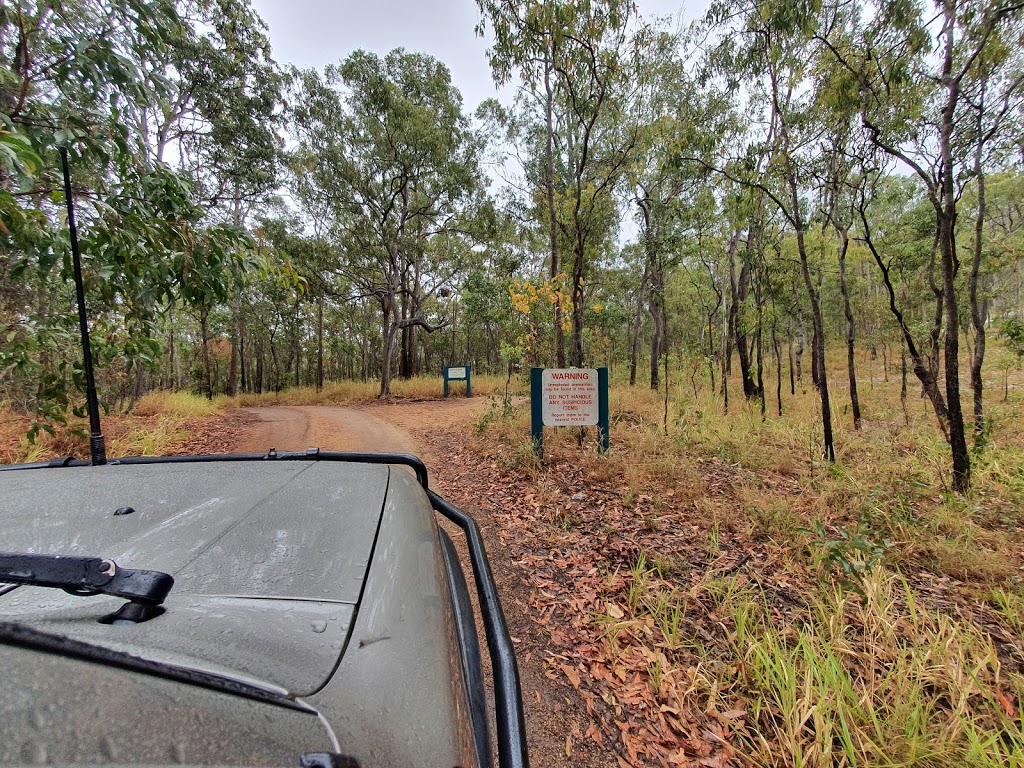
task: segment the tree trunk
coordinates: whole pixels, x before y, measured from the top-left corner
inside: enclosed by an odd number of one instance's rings
[[[639,351],[639,341],[642,325],[642,316],[649,276],[649,266],[645,264],[645,269],[638,293],[635,314],[633,320],[633,330],[630,340],[630,386],[635,386],[636,380],[636,375]]]
[[[257,354],[254,377],[255,375],[254,391],[258,394],[263,393],[264,383],[265,367],[263,342],[258,343]]]
[[[878,250],[873,238],[868,218],[866,214],[866,199],[862,196],[858,208],[862,231],[863,242],[867,245],[882,276],[882,283],[887,293],[890,311],[896,321],[901,333],[901,339],[912,361],[915,375],[921,384],[925,394],[931,402],[940,428],[945,438],[949,440],[948,413],[946,403],[938,387],[937,381],[931,362],[917,346],[903,314],[897,305],[895,292],[890,275],[890,268]]]
[[[803,369],[802,359],[806,343],[806,326],[804,318],[802,306],[797,298],[797,312],[796,310],[798,331],[796,348],[794,349],[796,377],[803,387],[803,381],[802,377]]]
[[[240,308],[238,337],[239,357],[240,379],[240,388],[243,393],[248,392],[251,386],[250,377],[248,371],[249,359],[244,314],[244,303]]]
[[[659,376],[660,357],[665,353],[666,342],[665,337],[664,278],[660,269],[655,266],[651,275],[651,287],[649,295],[649,309],[653,323],[650,369],[650,386],[652,390],[658,390],[660,385]]]
[[[209,352],[208,345],[209,338],[208,333],[208,307],[204,300],[200,309],[202,356],[205,382],[204,383],[205,393],[208,400],[212,400],[213,395],[212,378]]]
[[[971,381],[973,393],[974,428],[974,440],[976,448],[982,446],[986,438],[986,425],[984,416],[982,368],[986,349],[986,337],[985,322],[987,314],[987,302],[979,301],[978,288],[983,249],[984,221],[986,214],[986,182],[983,164],[983,153],[984,137],[982,120],[984,113],[984,86],[981,93],[976,129],[978,138],[975,150],[974,169],[977,182],[978,198],[975,224],[973,261],[969,279],[969,297],[972,325],[974,330],[975,348],[971,360]]]
[[[379,395],[383,397],[390,396],[391,392],[390,386],[391,378],[390,364],[394,351],[397,324],[393,318],[397,313],[397,303],[392,300],[382,299],[383,327],[383,345],[381,367],[380,389]]]
[[[559,296],[561,287],[556,214],[553,148],[554,127],[553,122],[554,89],[551,83],[551,76],[553,65],[551,51],[545,51],[544,74],[545,98],[545,162],[544,179],[549,221],[550,267],[550,278],[556,291],[553,317],[556,361],[556,367],[564,369],[566,361],[564,331],[562,325],[563,310]]]
[[[231,308],[231,316],[232,332],[230,341],[231,343],[231,354],[229,368],[227,387],[227,394],[233,398],[237,393],[239,358],[238,349],[241,324],[240,313],[240,297],[236,295],[232,297]]]
[[[783,409],[781,397],[782,387],[782,373],[781,368],[782,364],[781,351],[781,346],[777,334],[777,329],[773,323],[772,330],[772,340],[777,372],[777,384],[776,388],[777,404],[777,411],[780,418],[783,416]]]
[[[747,336],[739,312],[740,308],[745,302],[748,296],[750,276],[750,266],[745,260],[740,269],[739,280],[734,286],[733,302],[730,310],[732,317],[732,323],[739,363],[744,396],[748,401],[756,397],[756,387],[751,376],[751,362]]]
[[[582,235],[581,228],[577,227],[577,242],[574,250],[573,269],[571,291],[572,313],[572,334],[569,353],[569,367],[583,367],[584,361],[583,338],[583,329],[585,309],[584,287],[585,249],[585,241]]]
[[[791,389],[791,396],[795,396],[795,373],[794,366],[795,362],[794,357],[794,352],[791,332],[791,328],[788,340],[789,377]]]
[[[399,377],[407,380],[413,376],[412,358],[414,342],[414,327],[403,323],[401,326],[399,360]],[[413,315],[414,311],[412,305],[412,290],[409,275],[413,267],[410,263],[402,268],[402,280],[399,305],[401,321],[406,321]]]
[[[905,426],[909,426],[909,413],[907,407],[907,358],[905,341],[901,338],[900,352],[901,354],[901,383],[900,396],[901,404],[904,415]]]
[[[837,228],[838,240],[838,255],[840,287],[844,305],[844,312],[846,324],[847,358],[851,405],[855,430],[861,430],[861,415],[857,390],[857,383],[855,367],[855,326],[846,277],[846,260],[849,244],[849,233],[846,229]]]
[[[180,371],[180,365],[177,354],[175,330],[174,303],[172,300],[168,309],[168,322],[169,328],[168,341],[168,345],[171,370],[171,390],[177,390],[181,389]]]
[[[953,490],[964,492],[970,488],[971,474],[970,459],[965,436],[959,385],[959,318],[955,285],[955,276],[959,266],[956,253],[956,196],[952,139],[955,112],[959,94],[959,80],[950,79],[954,54],[953,25],[950,16],[956,12],[956,4],[951,0],[946,0],[944,7],[947,17],[947,26],[944,55],[943,78],[947,93],[947,101],[942,113],[939,135],[939,145],[941,157],[941,204],[934,206],[938,218],[946,319],[945,364],[946,401],[949,412],[950,442],[953,465]]]
[[[316,381],[316,391],[321,392],[324,382],[324,372],[323,321],[324,297],[322,291],[318,297],[317,308],[317,358]]]
[[[939,351],[941,338],[944,313],[944,296],[943,289],[935,280],[935,256],[940,247],[939,240],[941,236],[940,225],[937,221],[929,266],[929,284],[934,297],[934,304],[933,319],[930,334],[930,348],[929,365],[933,379],[938,379],[941,356]]]
[[[805,228],[801,211],[799,190],[795,171],[789,149],[788,127],[782,113],[777,110],[777,101],[774,105],[779,121],[784,173],[789,193],[791,208],[790,219],[795,231],[802,275],[812,309],[813,339],[812,357],[817,371],[818,377],[816,382],[820,397],[823,434],[823,456],[830,461],[835,461],[835,452],[832,429],[830,403],[824,352],[824,329],[818,290],[811,277],[805,237]],[[776,94],[778,87],[774,72],[771,72],[773,87]]]
[[[761,284],[760,276],[755,283],[755,303],[757,307],[757,324],[754,341],[756,353],[756,395],[759,399],[762,418],[766,416],[766,400],[764,392],[763,372],[764,368],[762,328],[763,314]]]

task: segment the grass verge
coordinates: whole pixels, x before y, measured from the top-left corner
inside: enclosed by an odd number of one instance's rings
[[[1024,535],[1021,531],[1024,471],[1018,402],[986,403],[991,424],[988,446],[973,455],[973,488],[965,497],[948,493],[948,451],[925,405],[910,401],[905,424],[896,384],[877,381],[862,390],[865,424],[856,431],[836,399],[837,462],[822,461],[814,391],[786,399],[784,418],[735,400],[726,415],[720,399],[674,387],[666,408],[663,393],[612,384],[612,451],[599,458],[592,429],[581,442],[578,430],[546,430],[543,460],[530,452],[528,409],[486,414],[477,425],[476,462],[496,467],[488,503],[500,510],[501,539],[531,590],[529,603],[550,673],[576,687],[599,735],[591,738],[615,744],[615,757],[630,765],[692,763],[771,766],[1024,766],[1024,640]]]

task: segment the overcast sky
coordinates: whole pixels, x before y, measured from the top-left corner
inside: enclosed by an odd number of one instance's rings
[[[496,95],[486,57],[487,41],[476,36],[474,30],[480,15],[475,0],[314,0],[252,0],[252,4],[268,26],[275,59],[280,63],[322,69],[325,64],[339,62],[359,48],[383,55],[397,47],[433,55],[449,67],[455,84],[463,94],[465,111],[472,111],[484,99]],[[703,13],[709,0],[641,0],[638,4],[644,17],[670,16],[687,24]]]

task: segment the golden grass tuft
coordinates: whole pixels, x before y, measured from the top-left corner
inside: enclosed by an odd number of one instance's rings
[[[204,397],[181,391],[177,392],[158,391],[150,393],[141,398],[135,406],[132,413],[137,416],[143,417],[158,416],[167,416],[185,419],[199,419],[208,416],[217,410],[221,405],[220,401],[210,401]]]
[[[347,381],[343,382],[327,382],[319,392],[315,387],[295,387],[278,392],[242,394],[232,398],[222,397],[217,400],[230,407],[257,407],[265,405],[301,406],[308,405],[342,406],[380,401],[379,382],[373,381],[362,382]],[[391,400],[422,400],[441,399],[443,395],[443,379],[435,376],[421,376],[410,379],[393,379],[391,386]],[[474,374],[472,378],[473,396],[500,396],[505,386],[505,377]],[[465,384],[461,382],[452,382],[449,397],[454,398],[465,397]]]

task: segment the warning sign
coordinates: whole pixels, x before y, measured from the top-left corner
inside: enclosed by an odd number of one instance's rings
[[[542,414],[543,424],[549,426],[592,426],[599,424],[599,400],[598,373],[596,369],[544,369],[542,379]]]

